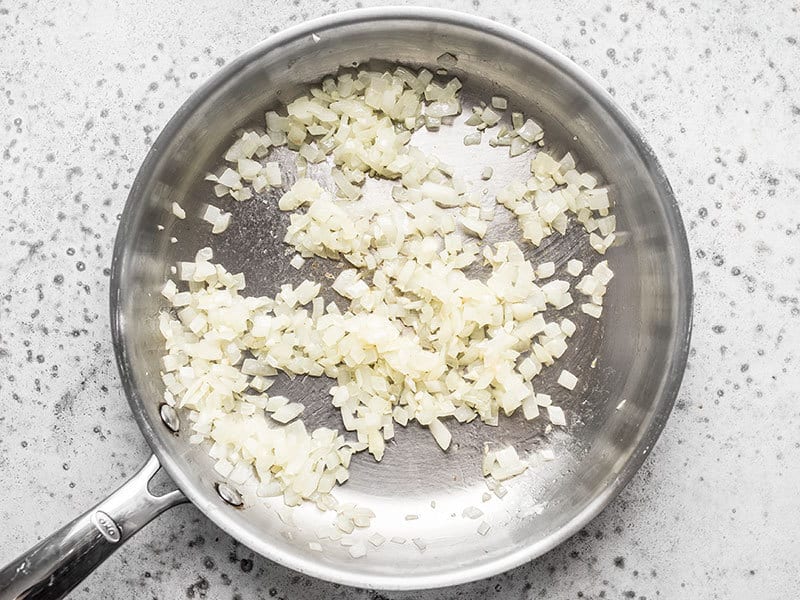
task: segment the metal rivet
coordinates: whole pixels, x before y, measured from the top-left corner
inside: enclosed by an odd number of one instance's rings
[[[164,424],[173,432],[178,432],[180,427],[180,419],[175,409],[167,404],[162,404],[160,407],[160,416]]]
[[[218,495],[227,503],[235,507],[239,507],[243,505],[243,500],[240,494],[226,483],[217,483],[215,485]]]

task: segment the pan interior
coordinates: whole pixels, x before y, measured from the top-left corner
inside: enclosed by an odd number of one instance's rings
[[[177,483],[209,517],[253,549],[294,569],[352,585],[389,588],[413,588],[450,584],[489,575],[544,552],[586,523],[625,482],[657,436],[679,385],[688,334],[688,262],[682,230],[669,188],[647,150],[598,91],[549,52],[495,24],[417,10],[325,19],[315,29],[295,30],[260,46],[228,66],[184,106],[160,137],[137,178],[121,224],[115,259],[115,333],[123,378],[140,425]],[[336,269],[332,262],[313,260],[299,272],[289,266],[287,247],[281,242],[288,218],[276,208],[277,189],[256,202],[217,201],[203,175],[218,166],[238,127],[263,126],[263,111],[289,99],[340,67],[388,61],[436,69],[436,58],[447,51],[459,60],[449,73],[462,79],[465,111],[454,123],[435,134],[419,131],[411,142],[441,157],[469,180],[477,181],[484,165],[494,168],[490,191],[526,174],[528,156],[509,160],[506,150],[462,145],[469,105],[499,94],[508,97],[510,107],[534,118],[544,126],[549,151],[574,151],[581,168],[595,171],[611,186],[620,241],[607,255],[615,274],[600,322],[580,313],[577,301],[570,316],[580,327],[564,357],[533,382],[537,390],[549,393],[568,412],[569,430],[544,433],[545,418],[527,424],[520,415],[503,419],[497,429],[477,423],[452,427],[454,447],[442,453],[428,432],[416,426],[400,429],[380,465],[364,453],[354,459],[348,484],[336,490],[336,498],[372,508],[377,515],[372,531],[407,539],[405,544],[387,543],[355,561],[338,542],[323,541],[324,553],[310,551],[317,526],[331,524],[332,516],[307,505],[293,511],[293,524],[280,517],[282,501],[264,502],[245,486],[245,508],[237,510],[221,502],[213,487],[220,480],[204,447],[189,445],[186,428],[174,436],[161,424],[157,410],[163,391],[158,372],[162,346],[156,318],[163,305],[159,292],[175,261],[191,260],[198,248],[210,245],[229,271],[246,273],[247,294],[274,294],[281,283],[300,281]],[[556,459],[538,464],[507,484],[507,496],[483,501],[487,489],[479,470],[484,441],[511,443],[523,454],[552,447]],[[341,428],[341,419],[327,398],[331,380],[309,377],[279,381],[275,389],[306,405],[306,425]],[[537,250],[527,246],[532,261],[554,260],[561,274],[568,258],[577,257],[590,266],[600,260],[577,225],[564,237],[554,234]],[[233,212],[232,226],[215,237],[199,218],[208,202]],[[516,223],[500,215],[489,241],[520,238]],[[554,382],[563,367],[579,376],[578,388],[569,393]],[[294,180],[293,157],[278,152],[287,181]],[[186,220],[177,220],[168,208],[176,200],[188,212]],[[478,521],[461,516],[470,504],[485,513]],[[371,183],[366,197],[388,193],[385,184]],[[485,536],[476,533],[482,519],[492,526]],[[423,554],[410,539],[421,538],[427,546]]]

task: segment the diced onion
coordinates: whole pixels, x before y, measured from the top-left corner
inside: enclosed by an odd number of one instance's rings
[[[174,215],[179,219],[185,219],[186,215],[185,211],[177,202],[173,202],[171,206],[171,210]]]
[[[507,98],[500,96],[493,96],[491,99],[491,103],[492,107],[501,110],[507,110]]]
[[[583,269],[583,262],[579,260],[575,259],[569,259],[567,266],[567,271],[570,275],[575,276],[579,276]]]
[[[566,370],[562,370],[558,378],[558,384],[564,387],[569,390],[573,390],[577,383],[578,379],[575,375],[570,372]]]
[[[277,201],[278,209],[290,213],[283,240],[295,253],[287,263],[299,271],[311,256],[343,264],[329,286],[339,296],[334,304],[315,281],[281,285],[273,297],[243,296],[244,275],[228,273],[207,247],[174,269],[181,286],[169,280],[160,291],[171,307],[158,320],[167,351],[162,360],[165,402],[187,411],[190,443],[208,442],[216,471],[239,485],[255,478],[257,497],[281,496],[288,507],[307,501],[337,514],[328,537],[341,540],[353,557],[365,556],[368,548],[357,537],[341,537],[371,524],[374,512],[351,504],[339,504],[331,491],[348,480],[351,456],[366,450],[379,462],[399,431],[413,420],[427,428],[442,451],[453,445],[450,424],[479,420],[493,426],[519,410],[528,422],[545,412],[551,426],[567,426],[564,412],[547,393],[534,392],[533,380],[565,354],[578,325],[569,319],[544,317],[573,303],[571,282],[556,279],[552,260],[533,266],[517,243],[491,238],[496,203],[513,213],[525,241],[537,247],[550,235],[565,235],[572,221],[583,227],[593,249],[603,255],[617,240],[609,193],[592,174],[578,172],[576,159],[568,152],[559,161],[542,149],[544,132],[535,121],[515,112],[501,124],[508,101],[499,95],[471,110],[464,145],[480,145],[483,130],[496,127],[491,146],[508,146],[511,157],[527,153],[536,144],[528,175],[505,183],[493,203],[486,190],[472,189],[470,176],[411,145],[412,133],[423,126],[433,131],[451,125],[462,110],[459,79],[440,81],[429,71],[398,68],[390,72],[342,72],[265,117],[266,131],[243,131],[224,154],[226,165],[207,177],[216,196],[242,201],[294,180]],[[332,404],[339,410],[346,436],[327,428],[305,429],[302,404],[268,391],[281,371],[290,378],[326,376],[336,381],[330,390]],[[510,446],[486,450],[481,466],[491,491],[501,499],[508,491],[499,483],[524,473],[530,465]],[[586,298],[580,310],[599,319],[606,290],[614,275],[604,259],[573,287]],[[392,179],[392,194],[361,202],[362,188],[369,178]],[[209,204],[202,216],[218,234],[228,229],[232,214]],[[285,177],[272,147],[285,145],[294,153],[297,172]],[[311,178],[327,159],[332,165],[329,190]],[[573,391],[578,378],[563,369],[557,384]],[[570,258],[565,269],[573,278],[583,274],[583,262]],[[170,207],[176,218],[185,219],[186,212],[175,202]],[[468,506],[463,516],[475,520],[484,513]],[[493,178],[493,168],[486,166],[478,173],[483,181]],[[485,279],[472,274],[471,266],[487,268]],[[376,533],[368,541],[376,548],[386,541]],[[442,55],[443,67],[455,66],[455,57]],[[414,537],[413,543],[423,552],[428,542]],[[491,526],[483,521],[477,531],[485,536]],[[322,545],[310,541],[309,548],[319,552]]]

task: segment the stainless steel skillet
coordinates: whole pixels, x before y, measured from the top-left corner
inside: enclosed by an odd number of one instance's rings
[[[416,589],[451,585],[490,576],[541,555],[585,526],[622,489],[640,465],[662,429],[679,388],[688,353],[692,303],[690,256],[680,215],[667,179],[647,143],[605,92],[567,59],[527,36],[494,22],[453,12],[414,7],[361,10],[325,17],[280,33],[240,56],[199,89],[169,122],[148,155],[134,183],[119,227],[112,267],[111,298],[114,344],[122,379],[133,413],[155,456],[117,492],[0,571],[1,598],[56,598],[66,593],[122,543],[163,510],[188,499],[225,531],[262,555],[306,574],[354,586],[390,589]],[[342,66],[383,60],[433,68],[443,52],[458,58],[449,72],[463,80],[467,105],[497,93],[508,97],[511,106],[535,117],[544,127],[551,150],[575,152],[583,168],[595,170],[611,185],[621,242],[608,255],[616,276],[599,323],[576,311],[574,318],[581,328],[561,364],[580,377],[580,385],[570,394],[554,385],[557,369],[541,379],[570,416],[568,432],[544,432],[544,425],[506,418],[496,430],[476,423],[454,429],[454,450],[442,454],[426,431],[412,428],[401,433],[379,466],[366,455],[353,462],[350,481],[337,492],[340,499],[370,506],[378,514],[374,528],[387,537],[424,538],[425,552],[413,544],[386,544],[360,560],[351,559],[346,548],[331,544],[323,554],[309,550],[316,526],[331,519],[310,506],[299,509],[291,526],[278,516],[279,503],[267,505],[255,498],[251,489],[232,490],[216,474],[204,448],[189,445],[179,416],[162,409],[159,364],[162,343],[155,320],[162,305],[158,292],[172,265],[212,242],[207,228],[198,224],[202,204],[213,197],[202,175],[215,167],[235,128],[262,122],[263,111]],[[288,265],[281,241],[285,218],[267,202],[234,203],[234,223],[225,235],[214,237],[215,260],[247,275],[249,293],[274,293],[280,283],[299,277]],[[484,440],[511,442],[519,449],[553,448],[556,457],[511,482],[507,496],[481,503],[486,488],[477,465]],[[454,126],[434,136],[421,133],[414,141],[464,171],[493,165],[495,187],[524,174],[526,158],[510,161],[504,153],[462,146],[463,131]],[[283,383],[285,392],[307,404],[313,425],[340,426],[338,414],[327,404],[325,382],[311,378]],[[575,254],[590,264],[597,260],[576,229],[563,238],[556,236],[529,256],[562,264]],[[180,490],[156,498],[146,484],[161,464]],[[485,537],[476,534],[476,522],[460,516],[464,506],[479,505],[491,527]],[[495,228],[496,240],[516,237],[516,228],[510,221]],[[176,200],[190,213],[185,222],[174,219],[168,208]],[[421,515],[416,521],[404,520],[407,514]]]

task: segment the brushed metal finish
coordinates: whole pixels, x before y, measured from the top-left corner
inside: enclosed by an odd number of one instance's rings
[[[113,337],[121,376],[134,415],[158,458],[180,489],[216,524],[257,552],[294,569],[321,578],[360,587],[414,589],[451,585],[490,576],[543,554],[585,525],[624,487],[655,442],[675,400],[688,354],[692,306],[691,267],[685,232],[671,188],[650,147],[604,91],[566,58],[520,32],[487,20],[448,11],[415,7],[360,10],[322,18],[280,33],[237,58],[195,93],[169,122],[148,155],[134,183],[119,228],[112,265],[111,298]],[[621,242],[607,254],[616,274],[600,322],[573,310],[579,329],[562,361],[537,381],[537,390],[550,392],[568,414],[570,429],[545,434],[543,422],[525,423],[519,418],[503,419],[498,429],[476,423],[453,428],[453,449],[442,454],[428,432],[413,426],[399,432],[380,465],[364,454],[353,459],[350,481],[336,492],[339,499],[368,506],[377,513],[375,529],[386,536],[422,537],[428,545],[423,554],[414,544],[387,544],[357,561],[335,543],[323,554],[308,550],[316,526],[332,520],[309,505],[299,508],[292,527],[278,517],[279,500],[267,504],[254,498],[253,488],[243,488],[244,507],[229,506],[216,491],[220,481],[204,448],[190,445],[185,427],[175,434],[162,423],[159,366],[162,344],[156,318],[163,305],[159,290],[175,261],[190,259],[199,247],[213,244],[216,260],[246,275],[249,294],[273,294],[281,283],[330,271],[331,266],[315,260],[300,273],[289,267],[282,239],[287,217],[274,208],[279,191],[270,192],[260,201],[229,204],[234,223],[224,235],[212,237],[198,217],[205,202],[214,200],[202,175],[216,167],[236,128],[263,122],[263,110],[288,99],[341,66],[383,61],[433,67],[445,51],[459,59],[450,72],[463,80],[466,105],[493,94],[507,95],[510,107],[532,116],[544,126],[549,150],[575,152],[582,168],[596,171],[611,185]],[[527,172],[526,158],[508,159],[504,151],[463,145],[462,115],[454,127],[416,135],[413,143],[432,151],[475,181],[486,164],[495,167],[490,190]],[[481,447],[485,440],[513,443],[521,452],[550,446],[557,456],[509,483],[506,497],[481,503],[486,488],[479,470]],[[300,377],[274,387],[305,404],[308,424],[340,427],[340,418],[325,394],[329,381]],[[554,260],[560,267],[575,254],[590,266],[599,259],[575,228],[564,237],[554,236],[528,255],[534,261]],[[478,522],[460,516],[466,505],[480,506],[492,527],[484,537],[476,533]],[[580,376],[579,386],[570,394],[554,384],[561,367]],[[517,237],[516,224],[500,216],[494,239]],[[176,220],[168,208],[176,200],[187,210],[187,220]],[[367,198],[383,192],[378,184],[368,188]],[[287,155],[279,158],[293,174]]]
[[[126,207],[115,252],[113,312],[119,363],[134,414],[176,484],[216,523],[252,549],[287,566],[321,578],[362,587],[418,588],[448,585],[489,576],[540,555],[574,533],[600,511],[634,474],[664,424],[678,389],[688,351],[692,302],[690,261],[684,230],[671,189],[649,146],[603,90],[565,58],[528,37],[496,23],[456,13],[415,7],[357,11],[320,19],[277,35],[235,60],[193,96],[166,127],[140,171]],[[474,424],[453,429],[457,450],[441,453],[427,432],[413,426],[400,432],[380,465],[364,454],[354,460],[349,483],[336,492],[340,499],[367,505],[377,513],[376,529],[386,536],[422,537],[429,543],[424,555],[412,544],[387,546],[356,561],[335,545],[322,555],[308,550],[315,526],[331,520],[311,507],[303,507],[295,521],[304,525],[290,532],[274,511],[280,501],[266,507],[246,488],[244,509],[228,507],[213,490],[218,479],[203,448],[189,446],[186,432],[168,436],[158,418],[160,337],[154,320],[163,303],[157,293],[173,262],[191,257],[198,248],[213,242],[216,260],[246,274],[249,294],[275,293],[280,284],[331,268],[315,262],[300,274],[287,265],[286,248],[281,242],[287,216],[274,209],[279,190],[266,194],[265,202],[230,203],[234,222],[226,234],[212,238],[197,218],[204,202],[214,200],[202,174],[216,167],[236,128],[261,123],[263,110],[293,96],[340,66],[379,60],[433,66],[445,51],[459,59],[451,73],[463,79],[467,101],[498,93],[508,96],[509,104],[542,122],[550,149],[575,151],[583,167],[598,171],[612,186],[621,244],[608,254],[616,274],[600,323],[577,312],[575,319],[582,329],[560,364],[581,377],[578,388],[571,395],[553,384],[559,369],[546,373],[537,389],[551,391],[570,416],[569,432],[542,437],[543,423],[527,424],[517,418],[505,419],[497,430]],[[478,466],[483,440],[511,442],[521,451],[551,444],[557,457],[512,482],[504,500],[480,504],[485,487]],[[462,133],[444,127],[437,135],[417,135],[415,141],[477,180],[480,168],[492,160],[494,186],[524,175],[527,161],[461,144]],[[312,425],[340,426],[339,416],[327,400],[326,381],[300,377],[276,389],[307,405],[306,416]],[[552,236],[533,256],[561,264],[575,252],[589,264],[598,258],[575,232],[563,238]],[[460,517],[464,506],[480,505],[492,527],[485,537],[476,535],[477,522]],[[173,219],[168,206],[178,200],[188,212],[187,220]],[[508,224],[499,235],[517,235],[515,225]],[[420,513],[420,520],[405,521],[408,513]]]
[[[661,429],[677,393],[688,350],[691,314],[691,280],[689,254],[679,213],[668,182],[647,144],[606,94],[568,60],[526,36],[498,24],[447,11],[413,8],[357,11],[321,19],[277,35],[234,61],[197,92],[168,124],[147,158],[128,199],[115,251],[112,306],[119,363],[133,411],[156,452],[177,484],[212,520],[250,548],[289,567],[322,578],[362,587],[417,588],[448,585],[488,576],[540,555],[581,528],[621,489],[641,463]],[[213,488],[218,479],[204,448],[189,446],[185,430],[177,436],[165,432],[157,412],[162,389],[158,376],[161,345],[155,318],[162,305],[158,292],[174,261],[189,259],[198,248],[213,242],[216,260],[247,275],[248,293],[275,293],[280,283],[308,276],[289,267],[282,239],[287,217],[275,209],[276,190],[259,202],[230,203],[234,223],[224,235],[212,237],[197,218],[204,202],[214,200],[202,174],[216,167],[236,128],[261,123],[263,110],[288,99],[341,66],[381,60],[431,66],[446,51],[459,59],[451,73],[463,79],[467,101],[487,97],[492,92],[508,96],[509,104],[542,122],[550,148],[575,151],[583,167],[598,171],[612,186],[622,243],[608,254],[616,274],[600,323],[578,313],[574,319],[583,329],[560,364],[580,376],[580,386],[570,395],[553,384],[559,370],[553,368],[538,385],[566,408],[571,420],[569,433],[555,432],[545,440],[541,424],[506,418],[499,429],[474,424],[453,429],[456,450],[442,454],[427,432],[413,426],[400,432],[380,465],[364,454],[354,460],[349,483],[336,492],[340,499],[370,506],[378,515],[374,528],[386,536],[423,537],[428,545],[424,555],[412,544],[388,545],[356,561],[335,544],[322,555],[308,550],[316,526],[331,520],[313,507],[301,507],[292,530],[276,516],[280,500],[266,507],[244,488],[245,507],[237,510],[225,504]],[[506,498],[480,504],[485,487],[478,466],[483,440],[511,441],[520,451],[551,445],[557,457],[510,483]],[[526,162],[461,144],[462,131],[451,135],[445,126],[436,136],[423,134],[415,141],[462,170],[472,170],[474,179],[489,159],[494,166],[493,186],[525,174]],[[329,405],[323,379],[299,378],[276,389],[306,403],[309,424],[341,425],[337,412]],[[554,236],[532,255],[562,263],[575,252],[589,263],[598,259],[575,232],[563,238]],[[477,522],[460,517],[464,506],[480,505],[492,527],[485,537],[476,535]],[[168,206],[178,200],[189,213],[186,220],[173,219]],[[510,222],[499,235],[517,235]],[[403,519],[409,512],[422,515],[416,522]],[[312,274],[325,267],[316,262],[309,267]]]
[[[88,575],[134,534],[162,512],[187,500],[178,489],[157,497],[148,490],[148,484],[161,466],[153,455],[138,472],[108,497],[82,515],[48,537],[0,570],[0,598],[7,600],[56,600],[65,596]]]

